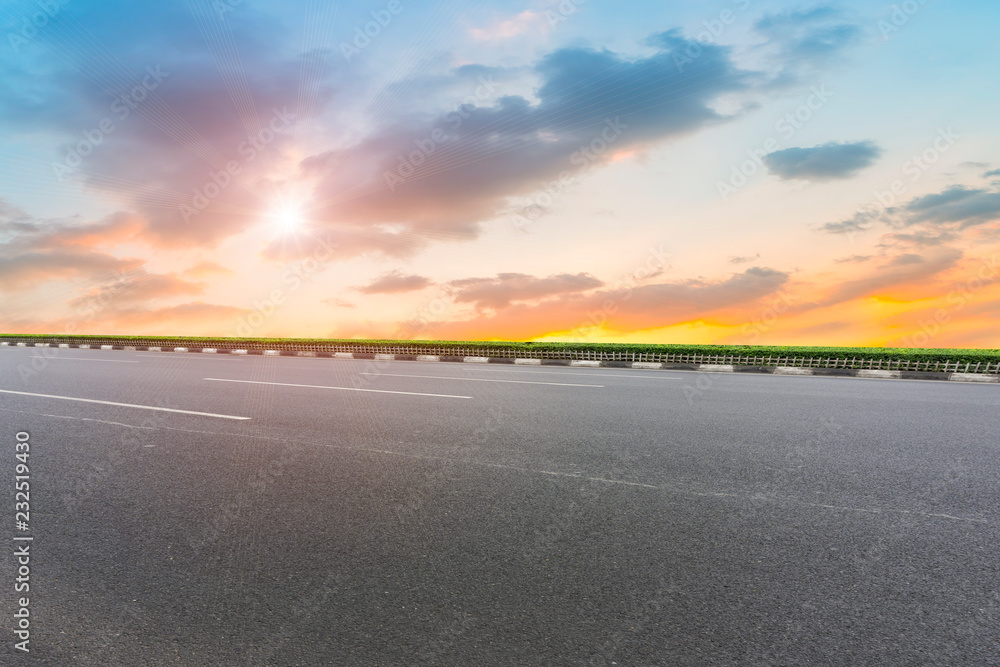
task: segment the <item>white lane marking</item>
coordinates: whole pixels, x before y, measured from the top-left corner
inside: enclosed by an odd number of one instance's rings
[[[15,411],[37,416],[80,421],[84,421],[102,423],[132,428],[148,430],[156,430],[155,427],[150,427],[127,424],[112,421],[89,418],[85,418],[60,415],[56,415],[44,413],[33,413],[25,411]]]
[[[33,355],[28,358],[41,358],[49,360],[88,361],[105,362],[116,363],[138,363],[138,361],[119,360],[88,358],[79,358],[69,357],[53,356]]]
[[[211,417],[236,420],[250,420],[250,417],[235,416],[177,409],[116,402],[92,399],[35,393],[0,389],[0,393],[4,393],[38,397],[82,402],[150,410]]]
[[[538,473],[551,476],[565,477],[581,479],[594,482],[618,484],[645,488],[660,489],[661,487],[655,485],[596,477],[591,477],[575,473],[569,473],[553,471],[537,470]],[[507,465],[499,464],[484,464],[488,466],[509,469],[520,470],[528,472],[529,469]]]
[[[654,489],[664,489],[664,487],[642,483],[588,476],[581,474],[541,470],[506,464],[467,460],[428,455],[424,455],[388,450],[383,450],[371,448],[322,444],[321,446],[334,449],[372,453],[424,460],[443,461],[450,463],[456,463],[474,466],[522,472],[526,473],[575,478],[593,482],[615,484]],[[705,494],[695,493],[695,495],[729,495],[727,494]]]
[[[655,485],[596,477],[587,476],[580,473],[571,473],[533,469],[511,465],[416,454],[389,450],[339,445],[323,444],[319,446],[346,451],[355,451],[429,460],[435,460],[484,467],[513,470],[528,473],[583,479],[589,481],[654,489],[702,497],[724,497],[741,499],[740,494],[720,492],[701,492],[664,485]],[[805,502],[792,498],[766,497],[768,501],[782,500],[805,506],[835,510],[868,513],[902,513],[931,518],[942,518],[959,521],[990,524],[988,520],[937,513],[929,513],[907,510],[858,508]],[[156,430],[169,430],[225,437],[241,437],[287,443],[290,439],[252,434],[222,433],[189,429],[167,426],[147,427],[109,422],[103,422],[133,428]],[[89,421],[105,421],[92,419],[35,413],[28,413],[42,416]],[[302,441],[291,439],[291,442],[311,445],[313,441]],[[26,413],[26,411],[0,408],[12,412]]]
[[[865,508],[812,503],[778,497],[779,500],[789,500],[798,504],[806,506],[837,510],[876,514],[895,513],[937,518],[943,518],[960,521],[976,523],[990,523],[988,520],[968,517],[962,517],[940,513],[929,513],[912,510],[892,509]]]
[[[467,399],[471,399],[474,397],[468,396],[449,395],[426,393],[384,390],[355,388],[351,387],[327,386],[272,382],[242,380],[213,378],[202,378],[207,381],[215,381],[269,385],[296,387],[339,390],[378,393],[382,393],[407,395]]]
[[[581,384],[546,382],[540,382],[476,378],[466,377],[439,376],[416,375],[362,372],[361,375],[366,375],[419,378],[472,381],[512,383],[561,386],[584,387],[590,387],[603,388],[603,385]]]

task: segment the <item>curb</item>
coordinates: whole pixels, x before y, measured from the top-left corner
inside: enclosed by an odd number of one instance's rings
[[[98,345],[83,344],[17,343],[2,341],[0,347],[67,348],[185,353],[278,356],[384,361],[411,361],[426,362],[574,367],[581,368],[625,368],[641,370],[692,371],[698,372],[764,374],[790,376],[855,377],[865,379],[930,380],[975,383],[1000,383],[1000,374],[864,369],[749,366],[718,364],[699,364],[523,358],[365,353],[214,348]]]

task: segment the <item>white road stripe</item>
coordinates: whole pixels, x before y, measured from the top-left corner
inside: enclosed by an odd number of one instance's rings
[[[236,416],[168,408],[124,403],[82,398],[34,393],[0,389],[0,393],[4,393],[82,402],[150,410],[211,417],[238,420],[250,420],[250,417]]]
[[[111,362],[109,363],[138,363],[138,361],[117,360],[90,358],[79,358],[56,356],[33,355],[28,358],[41,358],[49,360],[59,360],[82,361]]]
[[[156,430],[156,427],[148,427],[121,423],[112,421],[89,418],[84,418],[59,415],[55,415],[43,413],[30,413],[39,416],[62,419],[66,419],[80,421],[96,422],[132,428],[147,430]]]
[[[465,377],[441,376],[412,375],[402,374],[377,373],[362,372],[361,375],[366,375],[419,378],[472,381],[508,383],[531,384],[561,386],[584,387],[590,387],[603,388],[603,385],[581,384],[546,382],[540,382],[509,380],[488,379]]]
[[[471,399],[474,397],[468,396],[448,395],[425,393],[371,389],[367,389],[348,387],[311,385],[288,383],[271,382],[213,378],[202,378],[207,381],[215,381],[256,384],[282,386],[326,389],[364,392],[422,396],[467,399]]]

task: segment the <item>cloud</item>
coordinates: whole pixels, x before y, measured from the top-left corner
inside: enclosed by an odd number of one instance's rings
[[[99,222],[83,223],[76,219],[67,220],[35,218],[9,206],[0,208],[0,236],[4,241],[0,246],[0,288],[22,288],[56,280],[86,280],[92,282],[104,282],[124,272],[140,270],[146,261],[138,258],[120,258],[104,249],[132,238],[138,229],[135,217],[125,214],[111,214]]]
[[[753,256],[730,256],[727,261],[733,264],[742,264],[752,262],[760,258],[760,253],[757,253]]]
[[[876,208],[870,208],[859,211],[852,217],[844,220],[826,223],[820,226],[819,230],[829,233],[838,234],[850,234],[863,232],[871,228],[875,221],[888,219],[884,211]]]
[[[377,278],[370,284],[355,288],[363,294],[391,294],[415,291],[423,289],[432,284],[431,280],[425,277],[416,275],[404,275],[395,270]]]
[[[861,232],[872,228],[876,222],[882,223],[894,231],[884,237],[881,246],[886,247],[901,243],[909,243],[922,246],[942,245],[959,238],[962,230],[1000,220],[1000,191],[956,185],[937,192],[915,197],[908,201],[889,208],[872,207],[858,212],[849,219],[823,224],[818,229],[825,232],[839,234]]]
[[[357,307],[356,304],[347,301],[342,299],[338,298],[331,297],[323,300],[323,302],[334,307],[352,309]]]
[[[815,181],[825,181],[849,178],[855,175],[862,169],[874,163],[882,151],[872,141],[845,143],[829,142],[809,148],[794,147],[774,152],[764,156],[763,160],[769,172],[784,180],[796,179]]]
[[[614,299],[628,300],[630,304],[623,310],[637,321],[630,326],[641,327],[638,323],[642,315],[673,313],[675,318],[685,318],[709,313],[734,306],[751,303],[762,297],[775,292],[787,282],[789,277],[788,273],[765,267],[751,267],[724,280],[713,282],[698,280],[647,285],[609,295]],[[627,321],[628,317],[619,319]]]
[[[535,338],[556,332],[565,332],[594,327],[616,332],[631,332],[664,327],[702,317],[728,318],[736,322],[744,321],[759,308],[758,301],[782,288],[788,280],[789,274],[769,268],[754,267],[717,281],[694,280],[646,285],[632,288],[601,289],[585,294],[577,292],[564,293],[532,303],[519,302],[502,307],[492,317],[478,317],[470,320],[433,323],[426,331],[429,336],[447,339],[473,339],[482,338],[515,340]]]
[[[807,310],[835,305],[860,298],[875,295],[882,291],[904,287],[911,288],[928,279],[956,266],[963,255],[962,251],[951,248],[941,248],[922,257],[908,252],[892,258],[875,272],[855,279],[846,281],[838,285],[821,300],[796,307],[796,310]]]
[[[491,42],[503,41],[535,30],[544,33],[548,32],[549,24],[546,18],[543,14],[530,10],[525,10],[510,19],[498,21],[494,24],[484,28],[472,28],[469,32],[476,40]]]
[[[123,304],[139,302],[146,303],[154,300],[203,294],[207,285],[202,282],[191,282],[183,279],[176,274],[151,274],[142,269],[121,275],[114,282],[90,289],[86,294],[68,302],[68,305],[78,309],[89,304],[101,304],[102,308],[111,307],[117,309]]]
[[[432,244],[477,239],[484,223],[504,211],[510,198],[530,194],[562,175],[609,163],[612,156],[643,149],[739,117],[751,104],[742,102],[724,113],[719,102],[770,91],[781,76],[742,70],[728,47],[686,39],[677,29],[656,33],[647,43],[652,49],[640,58],[587,47],[559,48],[526,65],[506,68],[471,63],[436,74],[407,76],[371,90],[374,78],[354,63],[347,67],[337,50],[316,49],[298,57],[290,50],[276,51],[272,44],[295,44],[288,25],[248,6],[222,16],[204,4],[195,8],[163,2],[148,6],[86,3],[73,10],[91,32],[84,34],[57,20],[33,41],[31,57],[0,56],[6,70],[0,119],[15,137],[49,136],[54,160],[63,162],[87,132],[107,117],[115,126],[66,179],[103,198],[112,208],[131,212],[141,240],[157,248],[213,247],[259,223],[288,183],[300,184],[314,232],[335,232],[340,257],[375,253],[404,258]],[[834,47],[829,16],[788,17],[801,26],[793,31],[797,53],[818,52],[822,42]],[[544,27],[544,11],[527,10],[474,33],[485,40],[508,38]],[[114,111],[110,101],[142,82],[148,67],[164,73],[154,92],[126,114]],[[293,130],[315,121],[323,127],[325,148],[301,159]],[[774,18],[760,26],[776,44],[788,31]],[[276,242],[263,251],[266,258],[286,259],[296,253]],[[357,100],[379,100],[374,117]],[[88,48],[91,43],[114,44],[113,53]],[[223,42],[203,37],[220,31],[228,35]],[[156,31],[134,30],[135,25],[157,25]],[[225,174],[229,163],[235,163],[239,174]],[[161,63],[163,54],[183,54]],[[309,101],[300,110],[291,100]],[[387,173],[403,177],[390,183]]]
[[[155,309],[128,309],[101,314],[104,321],[122,331],[141,331],[147,333],[177,333],[195,331],[204,331],[216,335],[219,330],[219,321],[233,320],[253,312],[246,309],[197,301],[188,303]]]
[[[586,273],[554,275],[544,278],[518,273],[503,273],[493,278],[473,278],[456,280],[449,283],[455,301],[459,303],[473,303],[478,308],[502,309],[514,302],[535,300],[556,295],[578,293],[601,287],[605,283]]]
[[[223,276],[236,275],[234,271],[216,262],[210,261],[201,261],[186,270],[181,274],[186,277],[195,279],[216,276]]]
[[[954,186],[940,192],[915,198],[902,207],[902,222],[906,225],[921,223],[932,223],[936,225],[956,224],[960,229],[997,220],[1000,216],[1000,192],[981,189],[967,188],[963,186]]]
[[[863,32],[859,26],[843,18],[840,10],[830,5],[823,5],[804,10],[791,10],[766,14],[754,24],[754,29],[769,40],[766,45],[774,54],[775,60],[788,67],[807,69],[828,61],[842,52],[848,47],[860,42]]]
[[[348,228],[330,225],[323,228],[317,227],[297,236],[292,244],[283,239],[277,240],[265,246],[261,253],[263,258],[274,261],[287,261],[311,256],[321,261],[326,261],[335,256],[354,256],[379,255],[395,258],[407,257],[428,246],[434,238],[410,232],[375,227],[363,228]]]
[[[119,258],[106,253],[76,249],[18,252],[8,245],[0,255],[0,287],[10,289],[27,287],[54,280],[84,279],[91,282],[103,280],[115,275],[136,269],[144,264],[144,260],[132,258]]]
[[[1000,177],[1000,169],[996,169],[985,172],[983,175],[984,178],[999,177]]]
[[[895,257],[888,262],[887,266],[891,267],[898,266],[903,266],[915,264],[924,264],[926,261],[924,257],[920,255],[912,253],[905,253]]]
[[[87,331],[116,335],[187,335],[216,336],[225,331],[219,324],[228,321],[235,323],[239,317],[247,315],[254,311],[228,306],[197,301],[188,303],[152,309],[136,307],[123,309],[111,309],[83,306],[74,318],[30,319],[26,318],[13,321],[6,327],[9,332],[79,333],[81,322],[85,321]]]
[[[41,219],[30,216],[19,209],[5,206],[0,201],[0,233],[5,233],[9,243],[20,244],[36,249],[107,248],[134,240],[141,231],[142,227],[141,221],[134,215],[123,212],[112,213],[95,222],[81,222],[78,217],[66,219]]]
[[[860,263],[867,262],[875,257],[872,255],[854,255],[847,257],[833,260],[838,263]]]
[[[746,91],[752,86],[753,75],[736,67],[726,47],[690,42],[673,30],[653,37],[654,54],[633,59],[605,50],[566,48],[551,52],[534,64],[531,74],[539,80],[534,100],[507,93],[480,66],[466,90],[480,93],[483,100],[436,113],[405,114],[406,99],[387,121],[352,147],[314,154],[301,162],[303,176],[318,182],[313,216],[324,230],[347,236],[338,252],[357,255],[391,241],[385,252],[396,256],[417,251],[426,243],[477,239],[483,223],[503,210],[509,197],[530,194],[549,181],[606,163],[613,153],[662,142],[732,118],[717,111],[714,104],[723,95]],[[674,55],[697,47],[701,56],[679,68]],[[452,71],[455,78],[470,79],[469,65]],[[387,234],[389,230],[408,239],[405,246]]]
[[[909,246],[926,247],[943,246],[960,238],[959,233],[948,230],[919,230],[909,233],[897,232],[884,235],[877,247],[882,248],[892,248],[902,246]]]
[[[142,227],[142,240],[158,247],[212,246],[258,222],[278,188],[270,175],[282,168],[296,118],[284,123],[279,117],[289,100],[316,100],[320,109],[343,84],[345,68],[327,67],[324,78],[304,77],[298,58],[275,52],[273,41],[287,35],[279,21],[268,20],[266,12],[242,11],[225,16],[206,5],[197,9],[165,2],[142,8],[124,3],[85,3],[74,6],[74,22],[51,21],[21,57],[5,61],[4,95],[0,95],[0,122],[15,136],[46,137],[60,181],[79,185],[117,209],[129,210]],[[206,188],[218,195],[205,198],[205,208],[186,221],[181,207],[192,207]],[[125,104],[119,101],[144,80],[156,86]],[[81,144],[87,151],[78,168],[65,166]],[[209,35],[224,30],[228,40],[203,39],[195,25]],[[228,163],[236,163],[239,175],[226,174]],[[113,50],[92,48],[94,44],[113,45]],[[135,30],[138,25],[157,26],[156,30]],[[111,132],[96,132],[103,121]],[[73,27],[79,22],[89,27],[85,32]],[[333,58],[330,53],[310,57]],[[238,49],[239,63],[231,59]],[[87,143],[88,134],[99,139]]]

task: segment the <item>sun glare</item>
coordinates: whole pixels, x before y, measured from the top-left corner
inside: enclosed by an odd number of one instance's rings
[[[302,214],[300,208],[295,205],[285,204],[275,210],[272,216],[272,220],[275,227],[279,232],[285,234],[294,232],[302,225]]]

